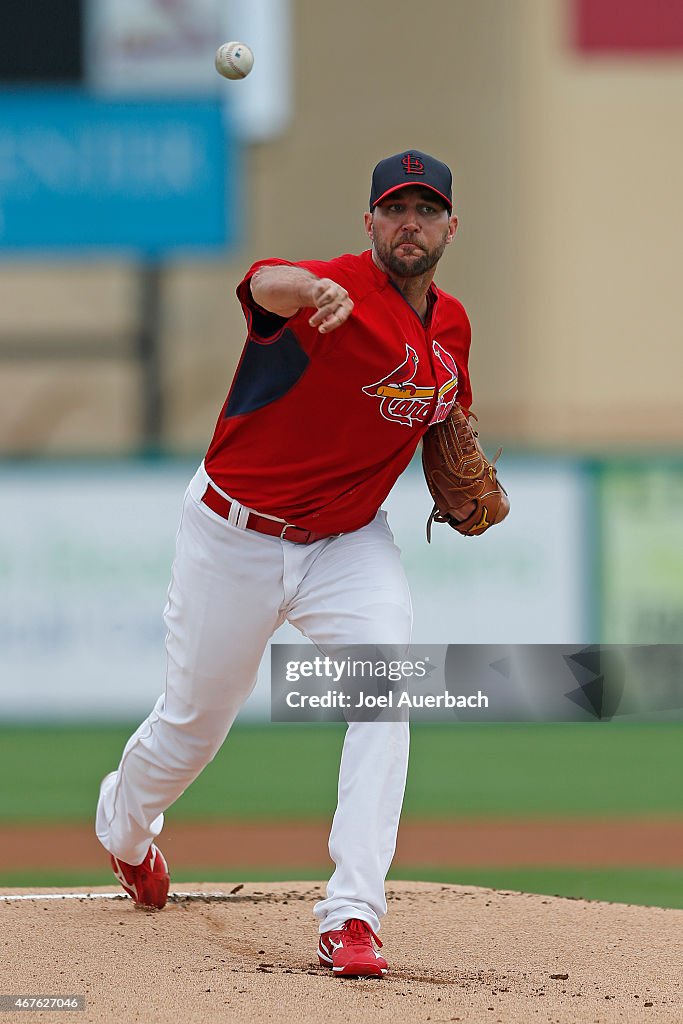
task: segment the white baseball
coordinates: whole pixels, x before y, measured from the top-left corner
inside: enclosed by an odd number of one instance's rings
[[[250,48],[244,43],[237,41],[233,41],[221,45],[216,52],[215,61],[216,70],[225,78],[233,80],[241,79],[247,76],[253,67],[254,57]]]

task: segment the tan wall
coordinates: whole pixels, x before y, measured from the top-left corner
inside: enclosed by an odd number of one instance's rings
[[[325,257],[366,247],[362,224],[372,165],[387,154],[413,145],[439,155],[454,168],[459,235],[439,270],[438,282],[465,301],[474,326],[472,369],[476,404],[491,440],[592,448],[602,440],[626,443],[646,437],[683,443],[679,393],[682,373],[680,270],[682,147],[680,136],[683,76],[681,61],[583,61],[569,50],[565,0],[425,0],[409,18],[387,0],[336,5],[301,0],[296,5],[296,112],[288,135],[247,153],[245,247],[223,263],[172,267],[166,272],[163,319],[164,385],[168,403],[166,441],[178,451],[204,449],[237,360],[245,332],[233,291],[245,265],[258,256]],[[0,450],[130,450],[135,447],[140,384],[126,359],[92,363],[0,363]],[[135,279],[126,268],[43,268],[0,270],[1,333],[16,335],[42,325],[63,330],[125,330],[134,312]]]
[[[596,436],[623,446],[648,439],[680,445],[683,440],[683,329],[682,273],[683,231],[683,60],[584,60],[567,48],[566,4],[541,0],[528,0],[521,4],[526,51],[520,109],[523,115],[523,191],[525,266],[523,297],[528,375],[525,385],[534,427],[551,442],[594,445]]]

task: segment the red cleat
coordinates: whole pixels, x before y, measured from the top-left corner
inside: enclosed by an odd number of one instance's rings
[[[381,949],[382,943],[367,922],[357,919],[350,919],[345,922],[341,928],[325,932],[320,935],[318,950],[318,957],[321,965],[331,968],[334,974],[344,977],[382,977],[388,972],[388,962],[377,953],[374,944]]]
[[[110,854],[110,861],[114,874],[124,889],[133,899],[137,907],[162,909],[166,904],[170,880],[168,867],[162,852],[152,843],[141,865],[131,865]]]

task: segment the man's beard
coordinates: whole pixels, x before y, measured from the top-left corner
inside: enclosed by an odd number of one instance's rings
[[[421,256],[416,259],[407,260],[396,253],[395,249],[403,245],[411,245],[418,249],[422,248],[409,239],[403,239],[393,249],[374,239],[375,250],[383,265],[394,274],[399,277],[416,277],[424,274],[437,264],[444,252],[447,242],[447,233],[441,243],[433,249],[423,251]]]

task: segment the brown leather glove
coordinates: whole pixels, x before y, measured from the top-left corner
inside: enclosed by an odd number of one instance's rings
[[[510,506],[506,491],[498,481],[495,465],[501,450],[497,454],[492,462],[488,461],[478,441],[478,434],[472,427],[463,409],[456,403],[446,420],[429,428],[423,438],[422,459],[424,474],[435,504],[427,523],[427,539],[430,543],[432,522],[446,523],[464,536],[475,536],[484,532],[507,516]]]

